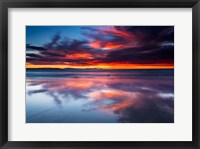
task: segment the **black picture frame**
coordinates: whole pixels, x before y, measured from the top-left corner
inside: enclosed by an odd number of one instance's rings
[[[68,148],[77,149],[90,148],[95,149],[100,148],[104,149],[113,148],[127,149],[125,148],[144,149],[195,149],[200,148],[200,109],[200,105],[198,92],[199,80],[199,60],[200,56],[199,47],[200,40],[199,36],[200,30],[200,2],[197,0],[0,0],[0,23],[1,21],[0,32],[1,36],[0,37],[0,147],[3,149],[19,149],[23,148],[30,149],[37,148],[35,149],[49,148],[53,149],[58,148]],[[193,125],[192,134],[192,141],[133,141],[113,142],[109,141],[105,142],[100,141],[96,142],[87,141],[85,142],[68,142],[70,141],[62,142],[52,142],[28,141],[30,142],[22,141],[8,141],[8,74],[8,12],[8,8],[55,8],[53,7],[62,8],[192,8],[192,22],[193,32],[192,53],[193,57],[192,84],[193,89],[192,92],[193,96],[192,103],[193,108],[192,113],[192,127]]]

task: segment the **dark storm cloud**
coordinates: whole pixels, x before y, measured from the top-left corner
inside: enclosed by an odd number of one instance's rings
[[[144,41],[153,41],[157,42],[162,41],[174,41],[174,27],[172,26],[132,26],[134,27],[130,26],[132,27],[126,27],[125,29],[130,32],[132,32],[137,36],[138,36]],[[116,27],[119,28],[121,27]]]
[[[174,51],[173,47],[157,47],[159,46],[150,47],[146,46],[148,47],[131,48],[117,51],[113,51],[108,54],[105,60],[108,62],[112,61],[129,62],[138,63],[142,64],[143,63],[149,63],[166,62],[173,62],[174,52]]]
[[[27,50],[36,50],[40,51],[47,50],[43,47],[33,46],[29,44],[27,44],[26,47]]]
[[[58,42],[61,38],[60,33],[57,33],[52,37],[51,42],[48,43],[44,46],[49,49],[49,48],[53,48]]]

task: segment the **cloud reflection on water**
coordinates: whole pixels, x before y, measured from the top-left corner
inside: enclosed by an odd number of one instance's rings
[[[113,117],[117,118],[113,122],[140,123],[174,123],[174,84],[173,75],[172,71],[166,71],[165,73],[161,73],[157,72],[152,74],[147,72],[143,73],[138,72],[136,73],[126,73],[129,75],[122,75],[119,73],[113,72],[109,72],[105,73],[101,72],[86,73],[86,75],[76,75],[65,77],[27,77],[27,104],[29,104],[28,97],[32,97],[38,94],[43,94],[54,99],[54,103],[61,106],[65,104],[64,108],[68,108],[70,104],[76,101],[80,101],[79,105],[73,105],[80,110],[78,116],[73,117],[77,119],[81,118],[81,122],[109,122],[109,118]],[[87,116],[85,116],[85,120],[82,116],[83,111],[87,115],[89,115],[93,112],[99,113],[103,112],[105,117],[108,117],[104,120],[101,116],[101,120],[98,120],[98,113],[94,120],[88,120]],[[66,120],[62,120],[62,122],[74,122],[74,120],[70,121]],[[58,115],[57,121],[53,122],[61,122]],[[47,104],[53,101],[48,100],[46,104]],[[39,122],[39,120],[35,119],[35,122]],[[60,109],[60,106],[55,107]],[[104,74],[99,76],[98,74]]]

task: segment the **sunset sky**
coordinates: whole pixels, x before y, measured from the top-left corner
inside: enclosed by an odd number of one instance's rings
[[[71,68],[84,69],[88,68],[105,69],[174,69],[174,26],[26,26],[26,68]]]

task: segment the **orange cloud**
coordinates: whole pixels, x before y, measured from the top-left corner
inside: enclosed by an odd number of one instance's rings
[[[87,53],[78,53],[74,54],[67,54],[65,57],[68,59],[74,60],[79,59],[93,59],[93,56],[91,54]]]
[[[112,27],[106,30],[104,30],[104,33],[107,34],[114,34],[114,35],[122,37],[129,40],[133,40],[135,37],[132,33],[128,32],[127,31],[122,29],[120,30],[119,30],[114,27]]]
[[[96,49],[100,48],[105,49],[115,49],[120,48],[124,45],[120,44],[111,42],[106,42],[104,43],[100,41],[92,41],[94,42],[90,42],[89,45],[91,47]]]
[[[90,47],[95,48],[97,49],[101,47],[100,43],[101,45],[101,42],[99,41],[92,41],[94,42],[90,42],[89,45]]]
[[[107,42],[103,48],[108,49],[114,49],[121,48],[123,46],[120,44],[113,43],[111,42]]]

